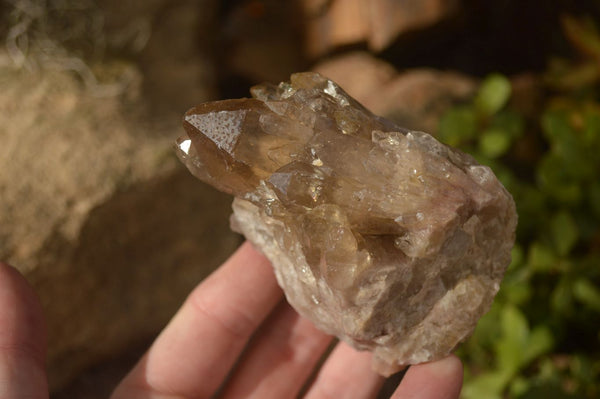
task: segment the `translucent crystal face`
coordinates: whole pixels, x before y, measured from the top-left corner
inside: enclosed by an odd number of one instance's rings
[[[318,326],[358,347],[375,351],[378,370],[386,374],[401,365],[430,360],[446,354],[471,332],[478,318],[488,309],[509,260],[517,218],[514,203],[488,167],[478,165],[471,157],[444,145],[425,133],[408,131],[370,113],[333,82],[315,73],[299,73],[277,86],[263,85],[252,88],[253,99],[227,100],[199,105],[186,113],[183,123],[188,136],[178,140],[178,155],[194,175],[217,188],[235,195],[233,225],[269,257],[291,304]],[[454,313],[456,317],[442,325],[439,319]]]

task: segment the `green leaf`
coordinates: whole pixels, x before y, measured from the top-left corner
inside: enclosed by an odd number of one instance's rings
[[[491,348],[492,346],[501,335],[500,326],[500,319],[501,305],[496,300],[492,305],[488,313],[485,314],[479,321],[473,334],[468,342],[475,342],[479,348],[483,347],[487,349]]]
[[[537,271],[547,271],[551,269],[555,266],[556,262],[556,258],[554,254],[551,249],[544,245],[538,242],[535,242],[530,245],[528,253],[528,265],[533,269]]]
[[[510,305],[508,305],[503,308],[501,316],[502,328],[502,338],[497,342],[496,347],[498,365],[499,369],[511,374],[514,374],[523,364],[523,360],[524,351],[528,343],[529,335],[529,330],[528,323],[525,317],[519,309]]]
[[[581,131],[583,127],[579,125],[588,119],[593,125],[593,119],[587,118],[579,112],[567,112],[563,110],[545,112],[543,116],[542,123],[544,132],[551,146],[551,150],[546,158],[551,157],[556,165],[560,164],[560,168],[555,171],[555,176],[560,176],[563,183],[573,183],[578,184],[579,181],[592,179],[596,178],[594,164],[597,158],[596,153],[590,146],[591,144],[589,139],[586,140],[587,131]]]
[[[468,381],[466,381],[461,393],[461,398],[466,399],[500,399],[503,397],[502,393],[507,385],[511,377],[510,374],[500,371],[495,371],[482,374]]]
[[[563,28],[568,38],[575,44],[576,48],[590,57],[600,57],[600,34],[592,19],[588,18],[577,18],[570,16],[563,16],[562,21]]]
[[[517,113],[510,110],[504,110],[494,115],[490,125],[491,128],[497,128],[502,130],[506,132],[512,138],[517,138],[522,136],[524,129],[525,123],[523,117]]]
[[[553,239],[557,253],[562,256],[564,256],[568,254],[576,243],[579,237],[579,234],[577,226],[571,215],[567,212],[561,211],[554,216],[551,222],[551,228]]]
[[[584,119],[585,123],[584,128],[583,137],[585,144],[591,146],[596,150],[600,150],[600,112],[596,110],[590,111],[584,113]]]
[[[513,379],[513,380],[510,385],[510,389],[509,390],[511,397],[518,397],[524,394],[530,388],[531,382],[525,378],[518,376]]]
[[[543,325],[535,328],[530,333],[527,346],[525,348],[523,356],[523,363],[528,364],[533,360],[551,350],[554,344],[554,338],[548,327]]]
[[[600,219],[600,182],[595,182],[590,185],[588,197],[588,201],[594,215],[598,219]]]
[[[583,399],[585,397],[574,394],[564,392],[563,388],[560,384],[555,381],[545,381],[537,384],[533,384],[527,392],[523,394],[518,397],[520,399]]]
[[[543,192],[533,185],[517,184],[512,186],[512,191],[517,207],[517,212],[519,216],[519,221],[518,228],[520,234],[524,234],[529,237],[538,235],[540,230],[539,225],[539,220],[545,220],[548,206],[548,197]]]
[[[564,315],[570,313],[571,309],[572,309],[573,299],[572,287],[571,282],[568,276],[563,276],[559,281],[552,293],[551,298],[551,302],[552,310]]]
[[[538,166],[537,173],[538,173],[539,185],[543,192],[560,202],[567,205],[577,205],[582,197],[582,188],[579,182],[572,180],[566,171],[566,166],[564,160],[556,154],[547,154],[542,160]]]
[[[509,134],[503,130],[496,128],[487,130],[482,134],[479,140],[479,149],[486,157],[495,158],[502,156],[509,148],[511,144],[511,139]]]
[[[480,87],[475,99],[475,106],[479,113],[485,116],[491,116],[500,110],[507,102],[511,93],[511,85],[509,80],[505,77],[499,74],[492,74],[485,78]]]
[[[596,376],[595,375],[599,370],[594,370],[594,366],[592,362],[587,356],[583,355],[576,355],[571,358],[570,364],[570,368],[572,372],[578,379],[588,381],[594,381]]]
[[[503,167],[497,168],[499,167],[495,167],[493,168],[494,172],[498,178],[505,187],[510,192],[517,179],[515,177],[513,173],[510,169]]]
[[[519,243],[515,243],[511,251],[511,262],[508,268],[510,270],[511,270],[519,266],[523,263],[524,257],[523,249]]]
[[[476,130],[476,116],[474,111],[471,107],[461,106],[449,110],[441,117],[439,128],[439,136],[440,140],[451,146],[456,146],[463,142],[470,140],[475,136]]]
[[[532,294],[532,288],[529,284],[522,282],[514,282],[509,284],[504,284],[502,289],[503,295],[508,303],[515,305],[520,305],[525,303],[531,298]]]
[[[564,111],[561,110],[557,111],[549,111],[542,115],[542,123],[543,131],[548,140],[553,144],[557,142],[569,140],[574,134],[573,130],[569,121],[568,114]]]
[[[573,289],[573,294],[575,298],[597,312],[600,312],[600,291],[589,279],[581,278],[574,282]]]

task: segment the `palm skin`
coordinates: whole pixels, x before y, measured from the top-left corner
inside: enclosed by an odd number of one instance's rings
[[[307,320],[299,316],[285,301],[268,261],[246,242],[235,254],[193,291],[147,352],[114,391],[111,399],[151,399],[220,398],[296,398],[310,377],[314,377],[303,397],[308,399],[323,398],[375,398],[384,380],[370,369],[371,355],[367,352],[359,352],[339,342],[315,375],[313,371],[332,341],[332,337],[318,330]],[[8,265],[0,263],[0,399],[48,398],[45,358],[45,338],[43,314],[34,292],[19,273]],[[450,399],[459,397],[462,381],[462,364],[456,356],[450,356],[438,361],[410,367],[393,395],[392,399]]]

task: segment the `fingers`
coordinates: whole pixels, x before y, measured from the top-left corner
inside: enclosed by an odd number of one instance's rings
[[[23,277],[12,267],[0,262],[0,327],[0,399],[39,398],[48,398],[48,391],[45,370],[45,356],[46,350],[45,325],[41,307],[34,293]]]
[[[271,316],[257,332],[256,338],[252,340],[248,349],[244,354],[222,393],[222,399],[247,398],[295,398],[333,338],[315,328],[309,321],[299,316],[284,300]]]
[[[252,334],[283,296],[276,282],[270,263],[246,243],[221,267],[196,288],[141,361],[132,371],[114,393],[113,398],[135,398],[210,397],[220,385],[238,357]]]
[[[113,399],[172,399],[185,397],[210,398],[230,375],[219,393],[225,398],[246,398],[295,397],[315,367],[331,339],[299,316],[283,301],[269,262],[248,245],[244,244],[225,264],[202,283],[191,295],[145,356],[114,393]],[[370,370],[371,354],[356,352],[345,344],[339,344],[319,372],[315,381],[307,393],[306,398],[374,397],[381,387],[382,379]],[[458,358],[452,356],[439,361],[411,367],[392,398],[449,399],[458,397],[462,383],[462,366]]]
[[[461,361],[455,355],[451,355],[439,361],[412,366],[407,371],[400,385],[392,396],[392,399],[458,399],[462,385],[463,375],[463,370]]]
[[[360,352],[352,348],[344,342],[340,342],[336,347],[321,369],[318,376],[305,397],[305,399],[314,399],[375,398],[380,389],[383,384],[384,379],[371,369],[371,358],[372,356],[370,352]]]

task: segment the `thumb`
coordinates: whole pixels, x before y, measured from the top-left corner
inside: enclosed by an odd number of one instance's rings
[[[48,398],[48,389],[45,368],[46,338],[44,321],[41,306],[33,290],[17,270],[6,264],[0,262],[0,399]]]

